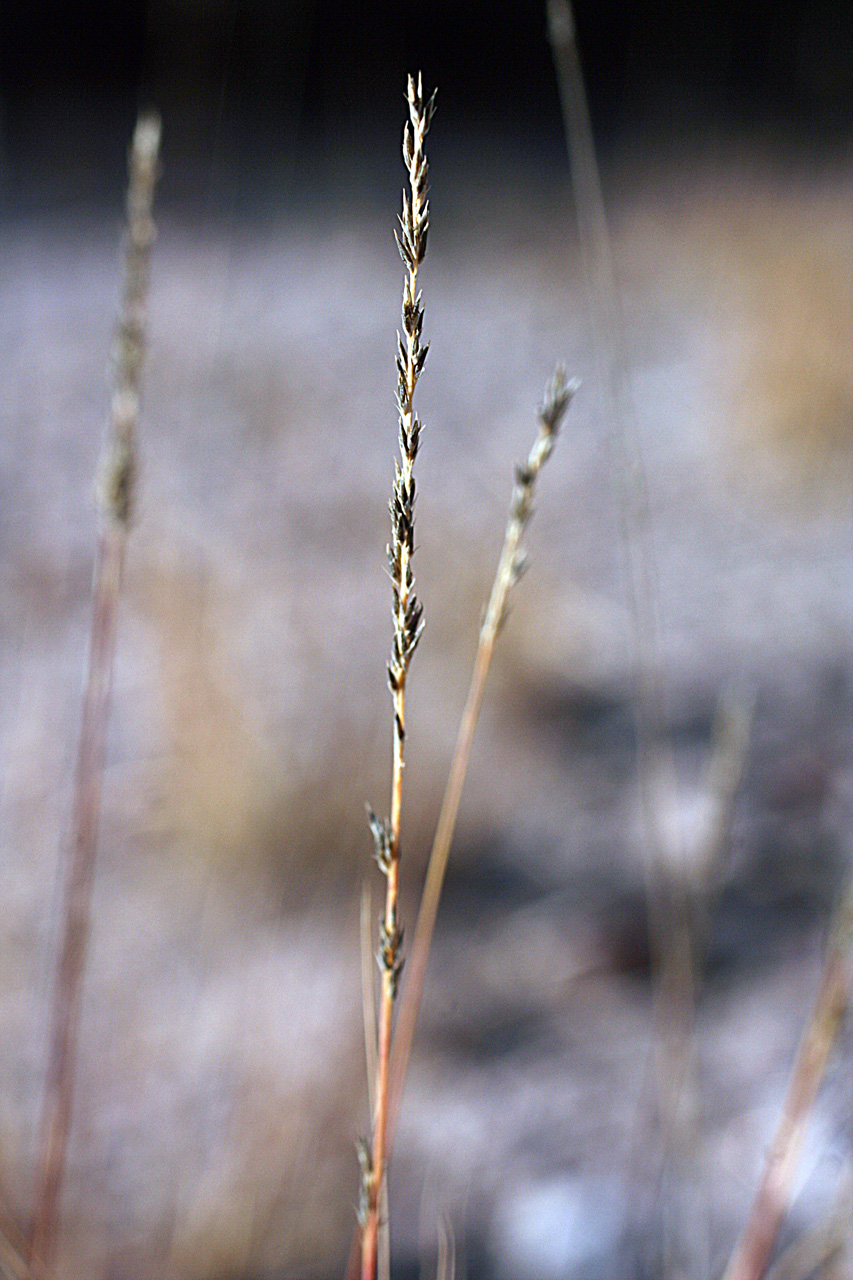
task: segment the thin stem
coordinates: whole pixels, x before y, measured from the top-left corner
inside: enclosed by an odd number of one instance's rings
[[[793,1179],[809,1116],[823,1078],[830,1052],[849,1002],[853,943],[853,885],[852,881],[847,890],[830,941],[817,997],[801,1040],[789,1080],[787,1094],[748,1219],[725,1272],[724,1280],[760,1280],[766,1270],[779,1229],[790,1203]]]
[[[821,1274],[825,1264],[842,1251],[849,1241],[853,1219],[853,1186],[848,1169],[841,1181],[841,1185],[830,1211],[826,1217],[804,1233],[784,1250],[766,1273],[766,1280],[806,1280],[810,1276]]]
[[[696,1144],[689,1120],[694,1111],[690,1073],[684,1069],[691,1051],[695,978],[688,902],[678,881],[667,874],[660,820],[662,801],[677,796],[674,758],[664,730],[664,684],[659,640],[657,573],[650,529],[648,487],[639,441],[623,316],[570,0],[547,0],[549,32],[560,95],[599,377],[621,491],[620,512],[625,588],[631,619],[638,785],[644,830],[648,913],[655,968],[658,1108],[670,1161],[676,1166],[675,1187],[687,1188],[693,1182]],[[666,1253],[688,1259],[688,1271],[700,1275],[707,1269],[704,1244],[708,1227],[688,1231],[682,1205],[675,1205],[664,1231]]]
[[[390,1065],[390,1088],[386,1135],[389,1150],[392,1145],[423,992],[430,949],[440,898],[474,737],[496,642],[506,618],[509,593],[525,569],[526,559],[520,543],[533,512],[533,499],[539,472],[551,454],[563,418],[579,384],[568,380],[560,365],[548,385],[539,413],[539,432],[524,465],[518,467],[502,549],[480,631],[471,682],[463,713],[430,855],[406,979],[397,1020]],[[353,1280],[357,1274],[357,1248],[352,1246],[345,1271],[345,1280]],[[382,844],[383,827],[372,817],[377,848]],[[362,1269],[364,1275],[364,1236],[362,1240]]]
[[[410,199],[404,194],[397,245],[408,274],[403,287],[402,320],[405,343],[398,333],[397,365],[400,463],[395,465],[395,479],[391,504],[392,538],[387,552],[392,583],[394,634],[387,676],[393,704],[393,744],[390,818],[384,823],[370,813],[377,860],[386,877],[385,909],[380,925],[381,990],[372,1150],[363,1175],[362,1200],[365,1206],[362,1247],[362,1280],[375,1280],[379,1215],[385,1193],[390,1067],[394,1004],[402,965],[402,932],[398,918],[400,847],[405,738],[405,698],[409,666],[423,630],[422,608],[415,594],[413,573],[415,485],[413,469],[419,446],[421,427],[414,410],[415,389],[429,348],[421,345],[423,313],[417,288],[418,269],[425,256],[429,224],[428,169],[423,143],[433,115],[435,96],[425,101],[421,79],[408,79],[409,121],[404,129],[403,156],[409,175]]]
[[[29,1244],[30,1264],[36,1276],[48,1275],[54,1264],[58,1229],[58,1213],[71,1122],[77,1039],[90,923],[91,898],[100,812],[105,748],[116,633],[116,622],[133,488],[135,446],[151,246],[154,236],[151,211],[157,168],[160,128],[158,120],[146,117],[137,124],[131,149],[125,277],[110,436],[102,462],[99,488],[104,520],[99,537],[92,592],[92,616],[88,666],[74,785],[71,846],[68,856],[63,938],[60,949],[50,1033],[40,1155]]]
[[[393,1049],[390,1128],[391,1139],[396,1124],[423,993],[432,937],[475,732],[496,642],[506,618],[509,593],[527,564],[520,543],[532,513],[534,491],[539,472],[551,454],[559,426],[579,384],[567,382],[564,371],[559,367],[548,387],[540,413],[540,431],[524,466],[518,468],[504,541],[480,633],[471,682],[462,717],[429,860],[398,1019]]]

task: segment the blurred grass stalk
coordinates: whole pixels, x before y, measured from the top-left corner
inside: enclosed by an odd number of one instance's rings
[[[659,1103],[672,1159],[695,1164],[698,1129],[685,1128],[685,1119],[696,1115],[688,1095],[675,1096],[672,1088],[695,1090],[687,1069],[692,1037],[696,946],[690,900],[662,871],[662,844],[651,781],[657,752],[675,793],[675,773],[671,750],[663,751],[663,695],[656,612],[656,576],[649,531],[647,484],[636,440],[636,418],[629,386],[627,348],[570,0],[548,0],[549,31],[558,79],[602,385],[614,440],[619,452],[623,491],[622,512],[629,600],[635,622],[635,676],[638,688],[638,767],[648,845],[649,912],[658,969]],[[853,879],[836,919],[816,999],[793,1066],[783,1108],[749,1218],[728,1265],[724,1280],[758,1280],[765,1274],[781,1223],[789,1205],[794,1172],[805,1130],[850,993],[853,940]],[[667,1246],[667,1264],[691,1266],[696,1275],[706,1274],[707,1263],[673,1218],[675,1237]],[[711,871],[722,850],[718,845],[708,865]],[[726,839],[726,822],[720,826],[721,839]],[[674,1171],[684,1180],[688,1167]],[[749,719],[745,700],[741,713]]]
[[[57,1249],[59,1209],[71,1122],[76,1052],[89,929],[118,608],[128,527],[132,508],[141,373],[145,352],[145,329],[151,250],[156,235],[151,211],[158,170],[160,123],[155,115],[145,115],[136,124],[130,151],[123,295],[116,343],[115,378],[109,432],[99,469],[98,488],[101,521],[92,588],[92,609],[88,665],[74,783],[70,846],[67,855],[63,935],[60,945],[50,1026],[40,1145],[29,1241],[29,1265],[37,1279],[51,1274]]]
[[[472,677],[462,717],[428,864],[415,933],[393,1039],[390,1068],[390,1095],[387,1126],[388,1151],[392,1146],[421,1003],[433,933],[471,751],[496,643],[506,620],[509,594],[527,567],[527,558],[521,542],[533,513],[533,503],[539,472],[551,456],[562,421],[578,388],[577,380],[567,380],[564,368],[559,365],[547,386],[538,412],[539,430],[524,465],[516,466],[515,481],[502,548],[480,631]],[[347,1280],[354,1280],[357,1273],[357,1247],[351,1250],[345,1274]],[[371,1072],[372,1055],[368,1049],[368,1076]]]
[[[521,541],[533,512],[533,502],[538,475],[552,452],[562,420],[580,383],[567,380],[564,368],[559,365],[547,387],[538,414],[540,428],[525,463],[516,468],[516,477],[502,549],[479,636],[472,677],[461,721],[429,860],[395,1035],[392,1060],[391,1125],[392,1133],[398,1114],[422,998],[431,943],[475,732],[497,640],[506,620],[509,594],[528,565]]]
[[[400,251],[409,272],[403,299],[403,327],[407,338],[398,353],[400,436],[403,470],[398,469],[392,505],[392,545],[388,552],[394,591],[395,638],[388,678],[394,700],[395,724],[391,819],[384,821],[369,811],[377,861],[388,879],[385,915],[380,924],[380,964],[382,980],[378,1050],[374,1058],[368,988],[364,993],[369,1089],[374,1119],[372,1150],[361,1144],[362,1185],[360,1217],[362,1224],[360,1247],[362,1280],[372,1280],[376,1274],[380,1210],[385,1184],[387,1159],[392,1145],[422,997],[431,942],[474,736],[497,639],[506,620],[508,596],[527,566],[522,539],[533,512],[533,501],[539,473],[551,455],[561,423],[578,386],[558,365],[538,410],[539,430],[524,465],[518,465],[504,541],[480,632],[472,679],[462,717],[428,865],[409,965],[392,1039],[391,1022],[397,979],[402,967],[396,905],[402,753],[404,736],[403,701],[409,659],[421,633],[421,611],[413,593],[410,564],[413,536],[414,483],[410,474],[421,428],[411,408],[414,389],[428,349],[419,347],[423,311],[416,296],[417,270],[425,251],[429,217],[426,199],[426,162],[418,152],[432,116],[434,98],[425,105],[420,78],[416,87],[410,77],[408,92],[411,132],[407,124],[403,148],[412,188],[411,206],[404,197]],[[359,1246],[354,1242],[345,1271],[349,1280],[357,1275]],[[422,218],[422,240],[418,230],[418,216]]]
[[[831,1050],[848,1007],[853,976],[853,883],[851,879],[834,922],[817,996],[802,1037],[789,1079],[785,1100],[749,1216],[725,1272],[724,1280],[759,1280],[766,1272],[780,1227],[791,1203],[794,1176],[811,1111],[823,1079]]]
[[[646,888],[651,942],[655,965],[655,1041],[657,1110],[662,1124],[667,1193],[664,1205],[664,1274],[702,1277],[708,1272],[709,1228],[701,1183],[695,1073],[694,1023],[697,988],[695,924],[699,899],[710,895],[711,883],[702,873],[708,850],[687,849],[683,831],[676,832],[679,873],[673,873],[661,820],[667,807],[678,813],[678,787],[671,744],[666,733],[659,630],[657,571],[651,534],[647,481],[640,448],[623,319],[572,10],[568,0],[548,0],[549,32],[559,88],[598,369],[615,468],[621,488],[620,511],[625,582],[632,634],[638,783],[645,838]],[[696,867],[687,866],[689,856],[699,856]]]
[[[569,0],[547,0],[548,24],[562,110],[598,374],[617,482],[621,487],[619,507],[626,593],[631,620],[638,783],[644,832],[646,885],[650,934],[655,966],[655,1019],[657,1107],[664,1135],[665,1155],[671,1174],[664,1232],[664,1273],[703,1277],[708,1270],[708,1228],[704,1206],[699,1203],[693,1036],[696,981],[690,895],[683,877],[673,873],[661,820],[667,806],[677,813],[678,791],[673,753],[666,733],[658,615],[658,579],[650,526],[648,487],[639,441],[624,323],[572,10]],[[678,833],[678,865],[686,867],[683,831]]]

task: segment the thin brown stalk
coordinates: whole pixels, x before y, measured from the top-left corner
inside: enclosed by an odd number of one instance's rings
[[[853,945],[853,886],[850,882],[830,939],[818,994],[802,1037],[789,1079],[787,1093],[748,1219],[727,1267],[724,1280],[760,1280],[766,1271],[779,1229],[790,1204],[793,1179],[810,1114],[824,1075],[830,1052],[849,1002]]]
[[[599,376],[621,492],[620,511],[625,586],[632,629],[638,786],[645,836],[647,895],[650,932],[655,961],[658,1108],[670,1157],[676,1167],[672,1185],[677,1194],[694,1181],[696,1136],[687,1120],[694,1112],[690,1075],[683,1069],[691,1050],[695,978],[688,901],[681,885],[666,873],[660,801],[674,800],[677,790],[674,761],[664,730],[664,694],[657,611],[657,571],[650,532],[648,488],[638,435],[625,330],[571,4],[568,0],[547,0],[549,30],[561,102]],[[707,1259],[699,1256],[708,1229],[687,1228],[682,1204],[675,1204],[665,1231],[665,1248],[671,1258],[689,1259],[688,1270],[699,1276],[707,1270]],[[662,784],[670,796],[661,797]]]
[[[372,1117],[375,1107],[377,1066],[377,1019],[374,983],[372,928],[373,908],[369,882],[365,880],[362,891],[360,917],[362,995],[369,1110]],[[377,1270],[378,1280],[387,1280],[390,1275],[390,1237],[387,1229],[388,1211],[388,1184],[386,1178],[383,1185],[379,1229]]]
[[[567,381],[563,367],[558,367],[546,390],[539,412],[539,431],[525,464],[518,468],[503,545],[481,628],[470,686],[462,717],[428,864],[403,995],[400,1004],[392,1058],[391,1111],[390,1129],[392,1136],[398,1114],[419,1011],[438,908],[476,728],[497,639],[506,619],[509,593],[526,567],[526,558],[520,543],[532,513],[535,488],[540,470],[552,453],[559,427],[579,383]]]
[[[853,1185],[848,1171],[844,1178],[832,1208],[825,1218],[806,1231],[784,1250],[766,1273],[766,1280],[807,1280],[807,1277],[819,1275],[823,1267],[844,1250],[849,1244],[853,1219]]]
[[[409,76],[407,91],[409,118],[403,136],[403,157],[409,175],[410,198],[404,193],[397,244],[407,273],[403,288],[402,319],[404,338],[398,334],[397,365],[400,463],[395,465],[395,479],[391,505],[392,537],[387,552],[393,592],[394,635],[387,676],[393,702],[393,749],[390,818],[382,821],[370,812],[377,861],[386,878],[385,910],[380,925],[379,959],[381,982],[376,1089],[371,1153],[362,1178],[364,1213],[362,1248],[362,1280],[375,1280],[378,1231],[386,1169],[390,1061],[394,1005],[402,962],[402,932],[398,917],[400,842],[405,733],[405,697],[409,666],[422,632],[422,608],[414,592],[413,576],[415,484],[412,471],[419,447],[421,425],[414,411],[415,390],[429,347],[421,344],[423,313],[417,286],[419,269],[426,252],[429,225],[428,168],[423,144],[434,112],[435,94],[426,101],[420,75],[417,82]]]
[[[461,720],[429,860],[407,973],[398,1013],[391,1058],[387,1137],[389,1150],[392,1145],[423,992],[432,937],[474,737],[496,642],[506,618],[509,593],[527,566],[521,542],[533,511],[533,502],[538,474],[551,454],[563,418],[579,385],[576,380],[569,381],[560,365],[546,388],[539,414],[539,431],[524,465],[518,467],[502,549],[482,623],[470,686]],[[357,1247],[351,1248],[344,1280],[353,1280],[357,1273]]]
[[[154,230],[151,214],[160,136],[159,120],[148,116],[138,122],[131,147],[124,291],[118,335],[115,388],[112,401],[111,429],[101,466],[99,494],[103,520],[99,537],[93,583],[89,660],[74,783],[71,844],[68,854],[63,936],[61,940],[50,1031],[40,1153],[29,1244],[30,1264],[37,1277],[49,1274],[53,1266],[57,1243],[59,1206],[71,1122],[76,1049],[90,921],[90,909],[99,819],[118,604],[132,498],[141,368],[144,354],[146,301]]]

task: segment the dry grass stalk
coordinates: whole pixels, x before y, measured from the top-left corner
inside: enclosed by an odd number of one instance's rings
[[[833,1043],[849,1003],[853,946],[853,886],[852,882],[848,887],[830,938],[819,991],[800,1043],[789,1081],[785,1100],[748,1220],[726,1269],[724,1280],[760,1280],[766,1271],[778,1232],[790,1203],[793,1179],[811,1110],[820,1087]]]
[[[411,199],[404,192],[397,243],[407,274],[403,289],[402,318],[404,338],[398,334],[397,370],[398,378],[397,397],[401,462],[395,465],[395,482],[390,506],[392,529],[388,558],[393,591],[394,634],[387,676],[393,703],[393,755],[390,817],[383,820],[370,811],[376,859],[386,878],[386,902],[380,929],[379,958],[381,981],[376,1090],[371,1153],[363,1172],[363,1199],[362,1280],[375,1280],[380,1205],[386,1172],[391,1043],[394,1005],[402,962],[402,932],[398,918],[399,863],[405,733],[405,696],[409,666],[423,629],[422,608],[415,593],[413,572],[415,485],[413,469],[419,446],[421,426],[413,408],[415,391],[429,348],[421,344],[423,311],[417,286],[418,273],[426,252],[429,224],[428,167],[423,145],[434,112],[435,94],[426,101],[420,75],[416,82],[409,76],[407,91],[410,118],[404,129],[403,156],[409,176]]]
[[[650,921],[655,940],[665,964],[668,909],[661,870],[664,864],[664,838],[660,828],[658,778],[663,771],[674,797],[674,768],[669,750],[659,758],[663,732],[663,688],[658,636],[656,569],[650,537],[647,481],[637,439],[637,423],[630,382],[627,346],[601,185],[572,12],[568,0],[548,0],[549,30],[562,106],[598,372],[621,491],[620,511],[625,584],[631,618],[638,746],[638,776],[646,838]]]
[[[360,909],[361,968],[363,1015],[369,1110],[371,1117],[375,1109],[377,1063],[377,1016],[374,983],[374,955],[372,933],[373,908],[369,882],[365,880],[362,890]],[[388,1228],[388,1183],[386,1178],[383,1185],[379,1216],[379,1229],[377,1271],[378,1280],[387,1280],[390,1275],[390,1234]],[[359,1144],[360,1159],[368,1158],[365,1167],[369,1168],[369,1147]]]
[[[112,399],[110,432],[100,468],[99,499],[103,517],[94,572],[89,659],[74,784],[71,845],[68,856],[63,938],[61,942],[50,1030],[41,1141],[29,1245],[30,1264],[37,1277],[50,1273],[56,1252],[59,1207],[71,1119],[76,1047],[90,919],[90,907],[101,800],[102,781],[119,596],[128,524],[131,512],[140,379],[145,347],[145,322],[151,251],[155,233],[151,214],[159,151],[160,121],[148,116],[138,121],[131,146],[124,290],[117,340],[115,388]]]
[[[847,1248],[849,1244],[853,1219],[853,1183],[848,1169],[844,1177],[832,1208],[825,1218],[803,1234],[783,1251],[766,1273],[766,1280],[804,1280],[808,1277],[821,1274],[824,1267]]]
[[[664,702],[657,608],[657,571],[650,533],[648,486],[640,449],[621,306],[571,5],[568,0],[548,0],[549,31],[562,107],[596,355],[618,477],[622,486],[620,509],[625,584],[632,627],[638,784],[645,832],[648,915],[656,972],[656,1021],[658,1040],[658,1107],[668,1151],[676,1166],[673,1186],[685,1186],[694,1180],[696,1137],[683,1122],[695,1111],[689,1077],[683,1070],[691,1034],[695,981],[689,902],[681,886],[665,870],[665,840],[660,825],[661,782],[674,800],[677,792],[674,761],[664,730]],[[707,1238],[707,1230],[686,1230],[681,1206],[676,1207],[665,1232],[667,1253],[671,1258],[692,1259],[687,1269],[700,1276],[707,1270],[707,1257],[697,1257],[697,1241]]]
[[[475,732],[497,639],[506,619],[509,593],[527,566],[521,541],[533,511],[533,501],[538,475],[552,453],[560,425],[579,384],[566,378],[565,370],[559,365],[546,389],[539,411],[539,431],[525,463],[516,468],[515,482],[502,550],[481,628],[470,686],[461,721],[429,860],[397,1024],[392,1061],[391,1133],[397,1118],[422,997],[431,942]]]
[[[564,368],[559,365],[547,386],[539,412],[539,431],[525,463],[517,468],[504,541],[481,628],[472,677],[462,717],[430,855],[404,988],[400,1003],[390,1063],[390,1093],[387,1118],[387,1146],[391,1148],[422,998],[432,937],[475,732],[497,639],[507,616],[508,596],[527,566],[521,540],[533,513],[533,502],[538,475],[552,453],[562,420],[580,383],[567,380]],[[354,1280],[357,1268],[357,1251],[352,1248],[345,1273],[346,1280]]]

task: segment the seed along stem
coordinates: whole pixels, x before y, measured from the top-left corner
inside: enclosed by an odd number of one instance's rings
[[[395,479],[390,507],[392,528],[388,556],[393,595],[393,642],[387,671],[393,706],[393,744],[390,816],[386,822],[369,813],[377,861],[386,878],[385,908],[380,923],[379,961],[381,980],[376,1086],[371,1154],[363,1172],[362,1201],[364,1206],[362,1248],[362,1280],[375,1280],[379,1218],[387,1166],[390,1068],[394,1005],[402,963],[402,932],[398,917],[400,841],[405,740],[405,697],[409,666],[423,629],[422,607],[415,594],[413,573],[415,485],[413,469],[419,446],[421,426],[414,409],[415,389],[426,359],[428,345],[421,345],[423,312],[417,287],[418,271],[426,252],[429,223],[428,168],[423,144],[434,112],[435,95],[425,102],[421,77],[408,79],[407,93],[409,120],[404,128],[403,155],[409,177],[410,199],[404,191],[397,244],[407,273],[403,288],[402,323],[404,338],[398,334],[397,368],[400,462],[395,464]]]

